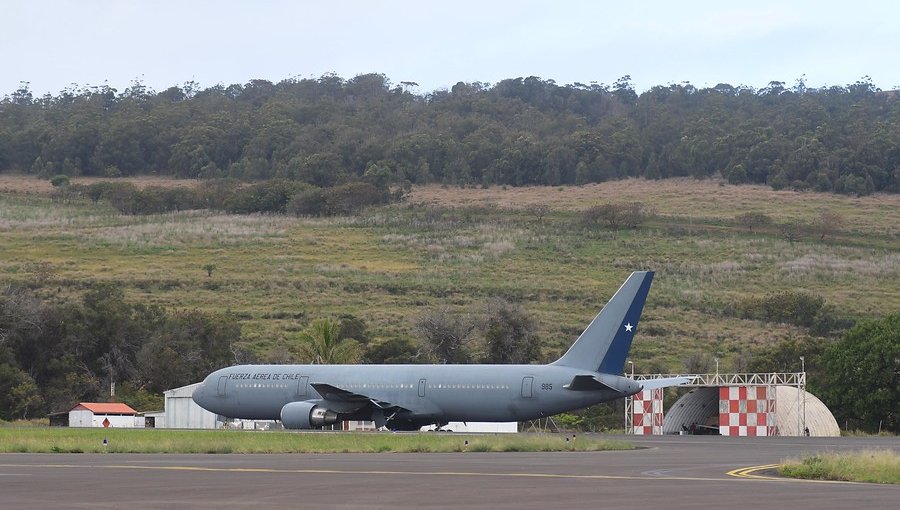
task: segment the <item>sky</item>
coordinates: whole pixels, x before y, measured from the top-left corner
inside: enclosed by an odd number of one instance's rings
[[[763,88],[771,81],[781,81],[792,87],[801,77],[808,87],[847,85],[868,75],[876,86],[885,90],[900,88],[900,1],[758,0],[748,2],[648,0],[616,1],[455,0],[439,2],[419,1],[147,0],[0,0],[0,97],[16,90],[21,82],[28,82],[33,95],[56,94],[70,86],[108,85],[121,92],[136,80],[158,91],[193,80],[202,88],[264,79],[275,82],[290,78],[316,78],[329,72],[345,78],[372,72],[385,74],[392,83],[416,82],[413,92],[426,93],[462,82],[494,83],[507,78],[535,76],[562,84],[598,82],[607,85],[628,74],[638,93],[656,85],[688,82],[700,88],[723,83]]]

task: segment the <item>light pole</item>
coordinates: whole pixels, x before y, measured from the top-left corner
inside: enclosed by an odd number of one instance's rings
[[[632,410],[633,406],[633,395],[626,398],[625,402],[624,411],[624,424],[625,422],[624,430],[625,434],[633,433],[633,425],[631,432],[629,429],[629,424],[630,418],[629,414]],[[625,362],[630,365],[630,369],[631,379],[634,380],[634,363],[630,359]]]
[[[718,384],[719,376],[719,358],[717,357],[715,358],[714,358],[716,366],[715,373],[715,380],[716,384]]]
[[[803,427],[802,431],[805,436],[807,430],[806,421],[806,404],[805,389],[806,380],[805,363],[805,357],[800,355],[801,367],[801,382],[802,386],[800,391],[802,400],[802,423]]]

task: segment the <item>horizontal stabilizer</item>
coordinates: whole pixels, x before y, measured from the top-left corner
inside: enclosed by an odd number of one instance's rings
[[[694,378],[693,377],[679,376],[680,377],[675,377],[652,379],[637,381],[642,387],[645,390],[677,386],[693,382]]]
[[[563,386],[563,388],[570,390],[577,391],[611,390],[616,391],[616,389],[611,387],[595,378],[593,375],[576,375],[569,384]]]

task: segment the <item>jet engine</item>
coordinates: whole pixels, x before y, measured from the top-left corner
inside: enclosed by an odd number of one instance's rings
[[[339,420],[338,414],[331,410],[318,406],[314,402],[304,401],[287,403],[282,409],[280,415],[283,426],[288,429],[311,429],[333,424]]]

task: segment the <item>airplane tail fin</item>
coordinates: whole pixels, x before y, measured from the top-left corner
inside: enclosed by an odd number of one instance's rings
[[[624,283],[563,356],[552,364],[617,375],[622,373],[625,362],[652,280],[654,273],[649,271],[635,271]]]

